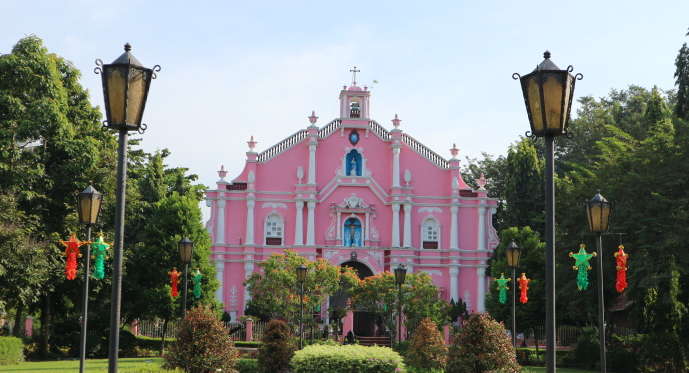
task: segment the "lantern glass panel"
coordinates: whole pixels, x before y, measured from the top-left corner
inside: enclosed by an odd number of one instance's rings
[[[532,125],[532,129],[534,133],[538,133],[544,129],[541,110],[541,106],[540,91],[537,79],[537,75],[533,74],[531,78],[528,79],[527,87],[529,106],[531,111]]]
[[[111,124],[123,123],[124,121],[126,78],[126,70],[115,66],[106,66],[105,76],[107,80],[108,94],[108,103],[110,110],[110,117]]]
[[[306,281],[307,273],[308,269],[302,264],[301,266],[297,268],[297,281],[301,283],[305,282]]]
[[[555,75],[545,76],[547,76],[543,84],[543,88],[547,126],[548,130],[559,130],[563,124],[561,118],[562,110],[562,105],[563,87]]]
[[[146,72],[131,66],[129,76],[129,86],[127,112],[127,124],[140,125],[140,115],[146,90],[146,78],[145,80]]]
[[[190,263],[193,257],[194,243],[188,239],[190,238],[184,237],[186,238],[179,242],[178,247],[179,245],[180,258],[183,263]]]
[[[92,225],[98,223],[99,213],[100,209],[102,200],[102,195],[98,194],[79,194],[79,219],[82,224],[88,224]]]

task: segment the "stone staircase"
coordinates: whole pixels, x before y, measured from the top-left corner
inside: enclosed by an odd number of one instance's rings
[[[359,345],[366,346],[373,346],[373,345],[389,347],[391,346],[391,341],[390,337],[373,337],[357,336],[358,342],[359,340]]]

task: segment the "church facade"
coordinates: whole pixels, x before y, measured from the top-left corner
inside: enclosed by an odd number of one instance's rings
[[[499,241],[492,223],[492,214],[496,212],[497,200],[487,197],[484,178],[477,180],[480,189],[475,190],[467,185],[460,174],[459,150],[454,145],[450,152],[452,159],[445,159],[403,131],[396,114],[390,131],[370,117],[370,90],[351,84],[340,91],[340,117],[318,127],[315,112],[308,118],[311,124],[262,152],[256,152],[256,142],[251,137],[244,170],[229,181],[222,166],[216,188],[206,191],[206,202],[210,209],[210,218],[206,225],[212,240],[211,255],[221,285],[216,295],[234,319],[243,314],[249,295],[242,284],[271,253],[292,249],[311,260],[320,257],[335,265],[348,265],[359,269],[359,273],[373,274],[392,270],[401,264],[410,274],[425,270],[439,288],[439,296],[448,301],[462,299],[470,311],[484,311],[484,299],[490,279],[485,276],[487,262]],[[323,319],[327,319],[327,307],[323,307]]]

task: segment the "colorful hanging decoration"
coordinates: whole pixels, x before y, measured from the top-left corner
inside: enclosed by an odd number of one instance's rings
[[[197,268],[192,276],[192,281],[194,285],[193,294],[197,299],[201,297],[201,284],[202,276],[198,268]]]
[[[507,278],[507,280],[504,276],[504,273],[502,273],[500,278],[494,280],[499,283],[497,288],[499,291],[499,300],[502,304],[506,303],[507,297],[507,289],[510,289],[507,285],[508,282],[511,281],[511,278]]]
[[[171,285],[171,295],[172,297],[176,297],[179,295],[178,290],[178,284],[179,280],[180,272],[177,271],[176,266],[171,272],[167,272],[170,277]]]
[[[519,299],[521,303],[526,304],[528,301],[527,293],[528,287],[528,283],[531,279],[526,278],[525,273],[522,273],[520,278],[517,280],[519,284],[519,288],[521,291],[520,299]]]
[[[627,265],[628,254],[624,253],[624,246],[620,245],[618,252],[614,254],[616,261],[617,278],[616,281],[616,290],[621,293],[627,286],[627,281],[626,277]]]
[[[82,244],[81,242],[77,241],[75,233],[71,233],[70,239],[67,241],[60,241],[66,248],[64,254],[67,258],[66,263],[65,274],[68,280],[71,280],[75,279],[76,275],[77,264],[76,259],[82,256],[80,253],[79,248]]]
[[[97,279],[104,279],[104,260],[109,258],[105,255],[107,254],[107,249],[111,246],[105,243],[103,237],[102,232],[98,238],[96,242],[91,242],[91,259],[94,259],[94,268],[93,277]]]
[[[585,251],[585,245],[581,243],[579,252],[577,254],[569,253],[569,256],[575,258],[576,262],[572,269],[578,270],[577,281],[577,285],[579,290],[586,290],[589,284],[588,279],[588,273],[587,271],[591,269],[591,267],[588,262],[591,257],[595,257],[597,253],[593,252],[590,254]]]

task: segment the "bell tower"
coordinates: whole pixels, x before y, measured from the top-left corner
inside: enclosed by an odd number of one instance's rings
[[[340,95],[340,119],[367,120],[370,118],[369,111],[370,106],[369,103],[370,93],[367,86],[364,86],[363,89],[357,85],[356,78],[356,73],[361,71],[355,68],[349,71],[353,73],[352,84],[348,87],[344,85]]]

